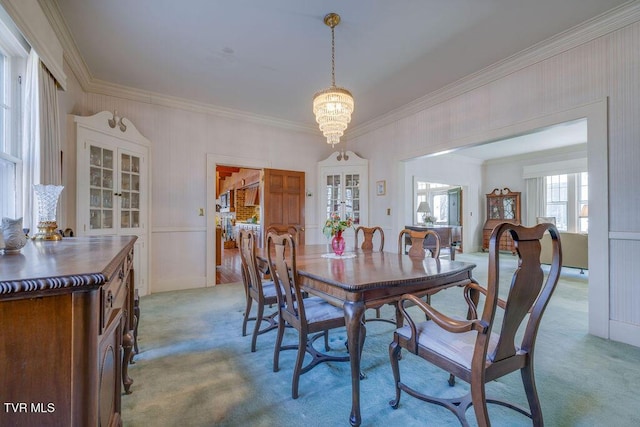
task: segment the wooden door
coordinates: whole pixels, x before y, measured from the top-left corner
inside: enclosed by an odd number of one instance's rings
[[[298,241],[300,245],[304,245],[305,211],[305,172],[270,169],[264,169],[264,186],[263,217],[262,226],[265,231],[271,226],[295,226],[298,230]]]

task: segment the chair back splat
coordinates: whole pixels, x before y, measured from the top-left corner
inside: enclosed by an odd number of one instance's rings
[[[559,233],[555,225],[548,223],[527,227],[502,222],[495,227],[490,237],[487,287],[482,287],[475,281],[464,288],[464,298],[468,305],[468,320],[462,320],[444,314],[414,295],[405,294],[400,301],[399,309],[407,325],[397,329],[389,349],[390,359],[395,381],[396,398],[389,403],[394,408],[398,407],[402,390],[419,399],[446,407],[456,415],[463,425],[467,425],[465,411],[473,405],[478,425],[482,427],[490,425],[487,403],[498,404],[512,409],[532,419],[535,426],[543,426],[543,419],[534,376],[534,349],[541,318],[557,285],[562,264],[562,253]],[[456,377],[470,384],[470,393],[460,398],[448,399],[425,395],[400,381],[399,356],[402,348],[432,363],[450,374],[449,384],[453,385]],[[529,409],[495,399],[487,399],[485,395],[485,384],[517,370],[521,373]],[[507,299],[500,298],[500,261],[499,243],[502,236],[508,232],[512,236],[518,258],[518,265],[506,289],[502,293]],[[540,263],[541,246],[540,241],[547,231],[551,237],[553,254],[549,271],[545,274]],[[430,320],[417,323],[406,310],[405,304],[415,304]],[[481,318],[477,306],[480,293],[485,296]],[[498,308],[504,310],[499,322],[495,321]],[[522,339],[518,338],[518,330],[523,330]]]
[[[425,240],[429,243],[428,247],[431,254],[432,258],[438,258],[440,254],[441,244],[440,236],[435,231],[431,230],[417,231],[408,229],[404,229],[400,231],[398,239],[398,249],[399,253],[404,253],[405,243],[406,239],[410,239],[411,245],[408,254],[410,257],[423,259],[426,257]]]
[[[377,251],[381,253],[384,249],[384,232],[382,228],[378,226],[371,227],[357,226],[355,233],[355,248],[358,249],[358,238],[361,233],[363,237],[363,241],[360,247],[360,249],[364,251],[371,252],[374,250],[374,241],[376,233],[378,234],[379,238],[378,237],[379,243]]]
[[[266,241],[266,236],[271,232],[278,234],[283,234],[287,233],[291,235],[297,246],[300,244],[299,237],[299,231],[297,226],[291,225],[276,224],[272,224],[267,228],[265,236],[265,243]]]

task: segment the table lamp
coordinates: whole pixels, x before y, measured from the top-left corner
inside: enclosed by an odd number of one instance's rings
[[[427,223],[427,217],[430,216],[431,212],[430,206],[429,206],[428,202],[424,201],[420,203],[418,207],[417,212],[418,213],[422,213],[423,221],[425,223]]]

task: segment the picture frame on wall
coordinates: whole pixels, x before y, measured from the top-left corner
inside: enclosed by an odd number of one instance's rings
[[[376,194],[377,196],[381,196],[386,194],[386,180],[376,181]]]

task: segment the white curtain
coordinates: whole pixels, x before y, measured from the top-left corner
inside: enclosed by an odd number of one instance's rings
[[[23,116],[23,183],[24,187],[23,208],[23,227],[31,229],[31,233],[35,233],[37,224],[37,203],[33,189],[33,184],[47,184],[60,185],[62,181],[61,168],[61,152],[56,81],[40,60],[36,52],[32,48],[27,61],[27,66],[25,82],[25,94]]]
[[[536,217],[541,216],[546,216],[545,211],[546,189],[544,183],[544,177],[536,177],[525,179],[526,190],[525,197],[526,209],[523,223],[528,226],[532,226],[536,224]]]
[[[62,181],[61,176],[61,150],[59,126],[59,119],[57,95],[57,85],[54,78],[44,65],[40,62],[39,75],[40,115],[39,119],[40,127],[40,151],[41,155],[40,164],[40,184],[61,185]]]
[[[35,52],[32,48],[27,61],[26,77],[25,80],[25,94],[23,116],[22,148],[23,152],[23,186],[24,190],[23,201],[23,227],[31,229],[31,233],[34,233],[37,223],[37,208],[34,193],[32,189],[34,184],[40,183],[40,135],[38,74],[40,66],[40,60]]]

